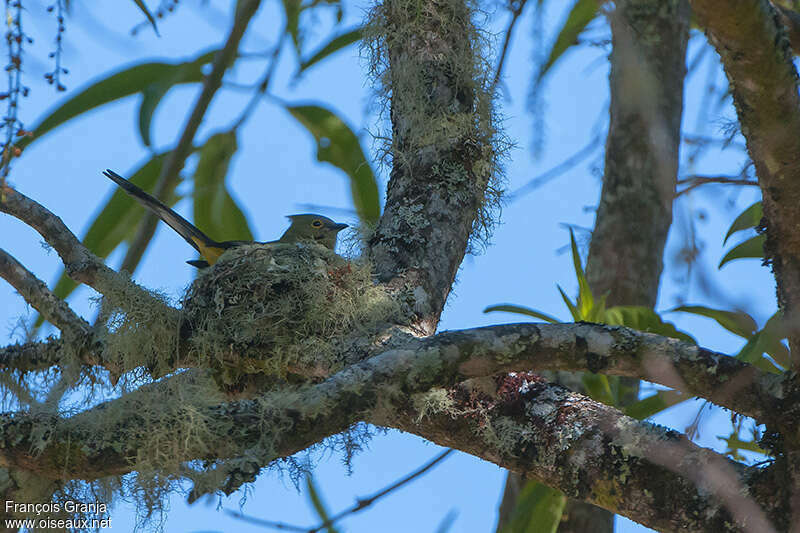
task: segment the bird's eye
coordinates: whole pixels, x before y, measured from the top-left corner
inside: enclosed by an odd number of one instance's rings
[[[319,228],[323,225],[322,221],[318,220],[314,220],[311,225],[315,228]]]

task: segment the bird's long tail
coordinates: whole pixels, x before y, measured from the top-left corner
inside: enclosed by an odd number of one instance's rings
[[[172,228],[203,256],[207,258],[212,255],[214,260],[219,256],[220,244],[210,238],[188,221],[157,199],[108,168],[103,174],[114,182],[143,206]]]

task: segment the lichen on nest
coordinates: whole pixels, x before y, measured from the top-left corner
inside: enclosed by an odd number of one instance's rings
[[[237,387],[243,377],[256,375],[283,379],[290,375],[306,379],[324,377],[341,367],[340,354],[347,343],[382,324],[397,321],[401,316],[400,307],[387,291],[373,283],[369,264],[364,261],[348,261],[323,246],[311,244],[243,245],[226,252],[214,266],[201,272],[184,297],[184,325],[190,329],[188,353],[202,366],[212,368],[218,383],[228,389]]]

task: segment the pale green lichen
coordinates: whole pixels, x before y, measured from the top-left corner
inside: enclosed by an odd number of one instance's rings
[[[432,181],[442,188],[444,194],[463,194],[471,204],[478,197],[480,204],[473,226],[471,243],[486,243],[494,223],[494,216],[501,204],[503,175],[501,162],[512,145],[500,130],[495,102],[492,37],[477,23],[482,14],[474,1],[440,0],[433,2],[414,0],[378,2],[369,13],[363,41],[382,114],[387,118],[390,107],[394,130],[376,135],[383,143],[381,160],[398,168],[412,168],[412,163],[421,162],[429,164]]]

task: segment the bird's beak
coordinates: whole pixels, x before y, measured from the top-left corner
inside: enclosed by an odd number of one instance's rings
[[[341,223],[337,223],[333,225],[333,229],[334,229],[338,232],[350,226],[347,224]]]

